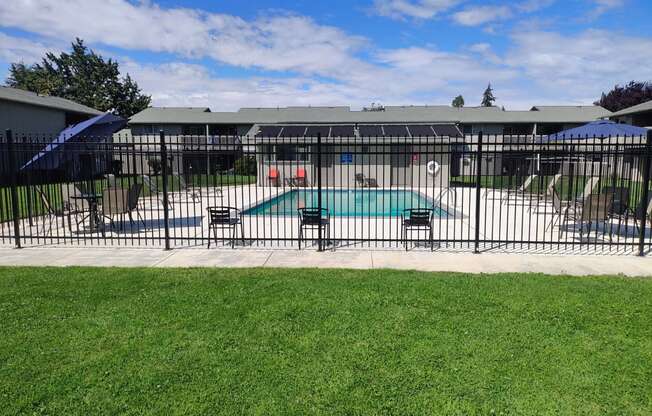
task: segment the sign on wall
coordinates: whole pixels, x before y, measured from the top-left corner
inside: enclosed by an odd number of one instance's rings
[[[351,153],[342,153],[340,156],[340,163],[343,164],[352,164],[353,162],[353,154]]]

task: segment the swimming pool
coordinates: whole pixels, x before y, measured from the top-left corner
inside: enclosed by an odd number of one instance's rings
[[[322,206],[328,209],[331,216],[350,217],[393,217],[400,216],[405,209],[412,208],[433,208],[433,200],[419,193],[407,190],[385,190],[375,189],[353,190],[344,189],[338,190],[322,190]],[[318,190],[302,189],[289,191],[244,211],[244,215],[264,215],[295,216],[299,208],[310,207],[318,207]],[[435,217],[446,217],[446,212],[435,206],[434,211]]]

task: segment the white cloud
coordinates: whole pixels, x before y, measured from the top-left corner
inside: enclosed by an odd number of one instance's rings
[[[365,44],[365,39],[347,34],[335,27],[319,25],[306,16],[278,15],[248,21],[234,16],[181,8],[164,9],[151,2],[131,3],[125,0],[19,0],[14,2],[0,2],[0,20],[2,26],[18,28],[55,39],[71,41],[76,35],[91,43],[100,43],[126,49],[173,53],[189,57],[208,57],[230,65],[331,76],[342,71],[344,66],[361,64],[350,59],[353,53]]]
[[[39,42],[34,42],[27,39],[10,36],[4,33],[0,32],[0,61],[9,62],[20,62],[22,61],[27,64],[31,64],[40,60],[47,52],[59,50],[61,48],[50,44],[46,44]]]
[[[464,0],[374,0],[374,9],[375,13],[384,16],[395,18],[404,18],[429,19],[434,17],[442,12],[446,11],[461,3]]]
[[[453,14],[453,20],[459,24],[467,26],[475,26],[499,20],[506,20],[513,16],[513,12],[511,8],[506,6],[478,6],[476,7],[471,7]]]
[[[604,30],[587,30],[575,36],[565,36],[558,33],[539,31],[517,33],[512,36],[514,46],[506,58],[506,62],[522,71],[524,76],[531,79],[546,90],[577,97],[597,96],[599,92],[610,88],[617,83],[623,83],[633,79],[640,80],[649,80],[649,69],[652,65],[652,56],[648,53],[652,48],[652,39],[628,36]]]
[[[519,3],[515,4],[516,9],[522,12],[528,13],[532,13],[550,6],[557,0],[524,0]]]
[[[573,36],[539,30],[517,31],[508,40],[511,45],[507,53],[497,51],[487,42],[476,43],[455,51],[443,51],[434,46],[376,50],[369,40],[351,35],[336,27],[321,25],[307,17],[285,14],[259,18],[249,21],[233,16],[180,8],[166,9],[147,1],[133,4],[123,0],[71,0],[59,3],[52,0],[17,0],[10,5],[0,1],[0,27],[17,27],[40,36],[36,41],[0,33],[0,62],[36,62],[45,51],[66,49],[75,36],[82,37],[97,50],[105,46],[121,48],[127,56],[139,56],[129,51],[145,50],[172,54],[158,56],[167,63],[153,66],[120,56],[121,70],[131,73],[146,92],[153,95],[155,105],[206,105],[216,110],[231,110],[247,106],[322,105],[367,105],[372,101],[387,104],[448,104],[455,95],[462,93],[470,105],[479,100],[487,82],[492,82],[503,105],[522,108],[541,103],[589,103],[614,84],[649,77],[647,69],[652,66],[652,39],[627,36],[613,32],[589,30]],[[229,78],[213,71],[210,63],[198,65],[195,56],[234,67],[264,69],[255,76]],[[533,1],[524,1],[519,6],[536,7]],[[467,16],[468,22],[476,22],[485,18]],[[513,3],[511,13],[517,13],[517,4]],[[551,1],[540,0],[538,7]],[[507,16],[506,11],[492,16]]]
[[[600,15],[612,9],[624,6],[626,0],[590,0],[595,4],[595,8],[592,15],[596,16]]]

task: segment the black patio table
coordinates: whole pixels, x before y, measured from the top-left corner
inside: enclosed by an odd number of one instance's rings
[[[89,213],[88,217],[89,221],[89,225],[87,229],[92,232],[97,231],[104,230],[104,223],[99,213],[99,202],[102,198],[102,194],[83,193],[85,194],[72,196],[69,198],[77,200],[83,200],[87,201],[89,209]]]

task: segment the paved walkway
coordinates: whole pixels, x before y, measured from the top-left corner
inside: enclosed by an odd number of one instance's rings
[[[561,255],[543,254],[507,254],[485,253],[478,255],[467,253],[444,253],[388,251],[364,251],[360,250],[328,252],[285,250],[235,250],[177,249],[167,252],[159,249],[99,248],[30,248],[22,249],[0,248],[0,266],[40,266],[157,267],[274,267],[307,268],[398,269],[476,273],[514,272],[518,273],[535,272],[550,274],[579,275],[601,275],[652,276],[652,257],[643,258],[620,255]]]

